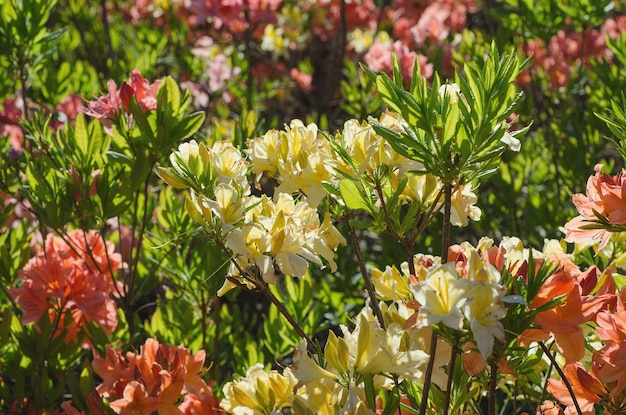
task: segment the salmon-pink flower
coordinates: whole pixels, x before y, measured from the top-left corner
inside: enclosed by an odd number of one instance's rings
[[[567,270],[562,267],[554,274],[548,278],[531,304],[530,308],[537,308],[556,298],[564,296],[565,300],[556,307],[539,313],[535,318],[535,324],[539,325],[541,329],[528,329],[521,334],[519,340],[522,345],[535,341],[546,340],[551,334],[568,363],[579,361],[584,355],[586,342],[581,326],[585,323],[593,320],[598,312],[613,300],[614,296],[610,294],[593,296],[589,295],[583,295],[583,290],[579,281],[590,277],[586,274],[595,273],[597,269],[593,267],[582,273],[578,270]],[[612,278],[608,275],[606,284],[611,284]]]
[[[588,179],[586,194],[576,194],[571,198],[580,215],[569,221],[564,227],[568,230],[565,240],[569,242],[586,242],[594,240],[602,240],[598,250],[604,249],[612,233],[606,227],[602,225],[597,215],[601,216],[607,222],[611,225],[626,225],[626,175],[620,173],[614,176],[601,172],[602,164],[597,164],[594,169],[596,174]]]
[[[97,387],[98,394],[112,401],[111,406],[118,414],[130,413],[134,410],[141,414],[145,410],[157,411],[161,415],[177,414],[216,413],[207,410],[219,407],[219,402],[213,395],[212,390],[200,376],[204,369],[205,352],[201,351],[192,355],[186,347],[161,344],[155,339],[147,339],[138,354],[131,352],[125,354],[108,346],[104,357],[96,356],[92,364],[95,373],[103,379],[103,383]]]
[[[20,151],[22,150],[24,138],[24,134],[20,125],[19,119],[22,118],[23,114],[22,108],[19,106],[19,102],[14,98],[8,98],[2,103],[3,111],[0,111],[0,138],[8,136],[10,140],[10,144],[13,150]]]
[[[87,107],[82,108],[83,113],[93,118],[102,119],[114,119],[120,112],[122,105],[115,81],[109,80],[107,84],[108,94],[97,98],[96,100],[87,102]]]
[[[157,397],[149,395],[144,385],[136,381],[131,381],[125,386],[123,394],[123,398],[114,401],[110,403],[111,408],[118,414],[123,415],[149,415],[158,410],[160,403]]]
[[[18,272],[23,285],[9,289],[9,293],[15,302],[24,310],[21,321],[25,325],[39,320],[44,313],[49,313],[52,321],[58,312],[62,323],[69,317],[73,319],[65,341],[73,340],[77,335],[77,330],[83,326],[85,321],[93,321],[103,328],[106,332],[111,333],[117,325],[117,309],[111,296],[115,285],[111,276],[121,267],[121,256],[114,252],[114,244],[103,242],[102,237],[94,231],[86,232],[81,230],[68,232],[66,240],[48,234],[44,249],[39,248],[36,255]]]
[[[616,310],[612,311],[606,310],[598,313],[596,320],[598,325],[597,332],[598,337],[604,341],[605,345],[602,349],[594,353],[594,362],[598,377],[607,387],[610,391],[610,397],[616,397],[623,393],[626,386],[626,349],[623,344],[626,344],[626,306],[621,298],[617,298]]]
[[[219,407],[219,399],[212,394],[212,392],[204,395],[205,396],[200,396],[190,393],[185,396],[183,403],[179,405],[180,411],[185,415],[205,415],[224,414],[225,412]]]

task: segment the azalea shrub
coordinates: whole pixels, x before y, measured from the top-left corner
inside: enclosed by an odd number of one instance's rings
[[[626,277],[626,201],[626,98],[621,94],[626,76],[626,20],[623,2],[606,0],[390,1],[100,1],[21,0],[0,4],[0,201],[0,412],[11,414],[439,414],[626,414]]]

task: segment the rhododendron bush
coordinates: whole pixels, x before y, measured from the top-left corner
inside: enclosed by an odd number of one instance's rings
[[[0,328],[0,412],[10,414],[420,414],[626,414],[626,182],[623,170],[626,159],[626,3],[606,0],[388,1],[211,1],[205,0],[65,2],[54,0],[21,0],[0,3]]]

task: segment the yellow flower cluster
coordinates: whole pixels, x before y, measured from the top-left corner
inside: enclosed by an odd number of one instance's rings
[[[250,158],[255,162],[251,171],[259,175],[264,173],[263,166],[278,166],[276,173],[283,172],[288,178],[275,193],[274,200],[264,195],[260,197],[252,195],[248,180],[249,161],[230,142],[217,141],[211,147],[192,141],[180,145],[170,158],[172,168],[159,168],[159,175],[173,187],[191,190],[186,205],[189,214],[195,221],[218,236],[234,254],[229,275],[245,285],[253,284],[256,276],[261,276],[266,283],[275,283],[279,273],[300,278],[305,275],[309,261],[323,267],[322,258],[330,265],[331,272],[335,270],[334,252],[340,244],[346,244],[346,239],[335,229],[328,212],[321,221],[317,210],[309,202],[314,198],[319,199],[319,193],[325,194],[320,181],[329,177],[329,172],[320,175],[315,172],[326,167],[307,157],[316,149],[321,150],[326,141],[317,138],[317,128],[313,125],[306,127],[300,122],[293,121],[287,132],[270,132],[249,149]],[[294,199],[291,193],[297,190],[300,184],[310,182],[312,176],[319,176],[317,183],[305,189],[312,194],[305,201]],[[222,295],[235,286],[232,280],[227,280],[218,294]],[[299,168],[302,177],[287,175],[290,168]],[[272,136],[283,136],[279,139],[272,140]]]
[[[304,125],[301,120],[294,120],[283,130],[271,130],[262,136],[248,142],[248,148],[247,153],[251,163],[251,170],[257,181],[264,176],[276,179],[279,185],[274,192],[292,194],[298,192],[306,196],[306,201],[315,208],[327,194],[322,183],[331,181],[334,170],[335,160],[328,141],[322,135],[315,124]]]
[[[277,279],[275,266],[284,274],[300,278],[305,275],[309,262],[324,266],[320,258],[326,259],[332,273],[337,269],[333,258],[335,249],[341,244],[346,244],[345,239],[331,223],[329,213],[321,223],[317,211],[305,202],[295,200],[290,194],[280,192],[275,202],[265,196],[248,198],[243,223],[226,234],[226,244],[235,254],[234,263],[231,267],[230,275],[241,280],[244,285],[246,281],[239,270],[258,269],[266,283],[275,283]],[[218,294],[222,295],[234,286],[228,279]]]
[[[261,363],[251,366],[247,371],[246,376],[236,381],[226,383],[223,388],[224,397],[220,403],[221,408],[231,414],[264,415],[275,413],[279,413],[282,408],[290,407],[294,389],[297,383],[297,379],[293,375],[289,369],[285,369],[282,375],[277,370],[265,371]]]
[[[322,408],[334,408],[337,413],[360,413],[367,408],[365,404],[365,385],[366,377],[371,376],[375,389],[390,388],[394,385],[392,380],[394,375],[419,381],[428,360],[428,355],[422,350],[423,341],[411,335],[411,331],[404,330],[398,322],[390,323],[386,330],[381,328],[369,308],[365,308],[357,317],[356,326],[352,332],[346,326],[341,326],[342,336],[338,337],[331,331],[325,347],[323,359],[308,355],[304,342],[294,356],[293,373],[303,386],[294,399],[294,408],[305,408],[315,413]],[[321,359],[325,364],[319,364]]]

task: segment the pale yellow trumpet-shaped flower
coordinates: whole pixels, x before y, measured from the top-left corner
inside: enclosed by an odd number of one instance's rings
[[[169,155],[172,168],[157,167],[157,174],[167,183],[172,186],[179,189],[186,189],[194,186],[194,181],[193,176],[201,175],[201,166],[197,161],[199,153],[199,144],[194,140],[180,144],[177,151]]]
[[[489,284],[497,284],[500,280],[500,272],[492,265],[486,262],[475,249],[471,248],[470,250],[466,249],[465,253],[469,253],[469,257],[467,263],[467,280]]]
[[[321,225],[317,211],[306,202],[296,201],[290,194],[280,193],[275,202],[265,196],[255,199],[253,204],[248,203],[243,224],[238,225],[226,234],[226,245],[236,253],[235,260],[245,268],[257,266],[266,282],[275,283],[277,277],[274,266],[277,265],[281,273],[299,278],[305,276],[309,262],[323,267],[322,257],[330,265],[331,271],[335,272],[334,251],[339,244],[347,242],[330,222],[327,216]],[[228,214],[228,218],[234,221],[243,210],[238,204],[231,205],[225,204],[216,214]],[[231,199],[234,203],[235,195],[233,191],[227,192],[228,187],[224,185],[224,203]],[[240,273],[230,274],[236,277]]]
[[[386,330],[386,337],[387,349],[390,353],[392,357],[392,363],[388,371],[406,378],[417,380],[421,378],[428,362],[429,356],[425,351],[421,350],[416,342],[414,342],[410,332],[403,329],[401,325],[397,323],[390,323]]]
[[[456,188],[452,195],[451,215],[450,220],[451,224],[455,226],[464,227],[469,224],[468,219],[469,218],[476,221],[480,219],[482,214],[481,209],[474,205],[479,200],[473,191],[471,183],[467,183]]]
[[[263,365],[259,363],[249,368],[245,377],[233,382],[229,382],[223,386],[224,397],[219,404],[228,413],[237,414],[266,415],[290,406],[293,398],[293,391],[297,383],[296,379],[288,368],[281,374],[274,370],[267,372],[263,369]]]
[[[374,268],[371,270],[373,283],[377,294],[381,300],[406,301],[412,299],[413,295],[409,285],[409,281],[408,276],[403,275],[395,266],[387,266],[384,271]]]
[[[500,320],[505,316],[506,312],[502,300],[505,293],[505,288],[495,284],[491,284],[487,282],[476,282],[473,286],[469,294],[469,298],[463,307],[463,311],[467,319],[470,323],[470,329],[479,350],[485,360],[491,355],[495,338],[503,340],[505,335],[504,328]]]
[[[215,199],[209,201],[209,204],[220,219],[222,226],[225,231],[232,229],[234,225],[241,221],[244,215],[244,201],[239,193],[238,189],[229,184],[221,183],[216,186],[214,191]]]
[[[440,181],[434,176],[430,174],[412,174],[408,176],[407,183],[400,196],[400,200],[404,203],[418,203],[423,206],[423,210],[428,209],[434,202],[442,186]],[[400,178],[394,179],[399,182]]]
[[[447,263],[438,266],[430,270],[425,280],[412,287],[415,300],[421,305],[420,312],[423,317],[422,324],[429,326],[441,323],[451,328],[459,330],[463,328],[463,315],[461,312],[461,308],[467,299],[470,281],[459,278],[454,263]]]
[[[248,153],[251,163],[251,170],[258,182],[263,175],[275,178],[279,184],[275,192],[292,194],[298,192],[303,193],[307,202],[315,208],[327,194],[323,186],[324,182],[332,181],[335,162],[328,142],[319,132],[315,124],[304,125],[301,120],[292,120],[290,124],[286,126],[284,131],[272,130],[262,136],[248,142]]]
[[[291,367],[291,371],[301,384],[307,385],[312,382],[323,380],[334,382],[338,380],[339,378],[337,374],[323,368],[312,358],[308,355],[306,343],[305,341],[301,341],[298,348],[295,352],[293,358],[293,363]]]
[[[179,161],[182,161],[185,165],[189,165],[192,161],[198,157],[199,153],[199,147],[198,143],[194,140],[190,140],[189,142],[182,143],[178,146],[178,150],[174,152],[170,155],[170,161],[174,169],[180,174],[184,174],[184,167],[180,165]]]
[[[338,393],[336,393],[337,384],[334,382],[319,380],[309,382],[298,389],[296,396],[294,396],[291,409],[295,415],[336,415],[336,408],[338,397]]]
[[[354,359],[353,366],[357,373],[362,374],[376,374],[385,372],[390,368],[392,361],[392,357],[386,347],[386,342],[385,333],[374,320],[371,325],[364,315],[360,314],[357,318],[357,325],[352,333],[344,326],[341,327],[343,332],[343,337]]]
[[[224,141],[219,141],[214,143],[211,149],[211,159],[212,165],[217,175],[216,179],[218,183],[228,183],[242,190],[242,194],[249,194],[250,191],[247,176],[248,163],[242,156],[240,150],[233,146],[232,142]]]
[[[270,177],[274,177],[278,170],[278,144],[283,138],[286,135],[284,131],[274,130],[270,130],[262,136],[247,142],[247,150],[245,150],[251,161],[251,171],[255,176],[255,180],[259,181],[261,177],[265,174]]]

